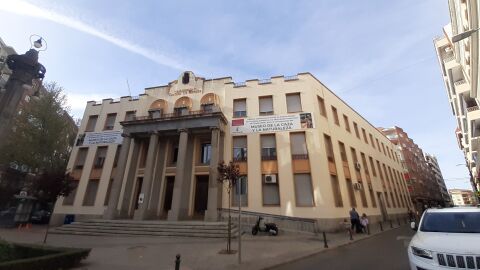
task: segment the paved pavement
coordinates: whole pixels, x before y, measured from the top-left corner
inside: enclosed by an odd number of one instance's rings
[[[404,226],[396,230],[392,230],[370,238],[323,252],[295,262],[285,264],[279,267],[271,268],[276,270],[315,269],[333,269],[338,270],[349,269],[409,269],[408,262],[407,247],[410,240],[414,233],[412,230]]]
[[[76,269],[80,270],[115,269],[121,270],[140,269],[174,269],[174,260],[177,253],[182,255],[181,269],[185,270],[192,269],[246,269],[250,270],[263,269],[316,254],[326,250],[332,250],[336,256],[329,255],[332,261],[341,259],[343,255],[333,249],[343,245],[353,246],[347,232],[332,234],[327,234],[329,248],[325,250],[321,235],[315,236],[308,234],[282,234],[276,237],[265,235],[252,236],[246,233],[242,238],[242,263],[239,267],[237,260],[237,255],[222,255],[218,252],[225,248],[226,239],[210,239],[170,237],[151,237],[83,236],[50,234],[47,241],[47,245],[59,246],[92,248],[90,256]],[[8,229],[0,229],[0,238],[10,241],[24,243],[42,243],[46,227],[35,226],[31,229],[26,230]],[[371,256],[378,256],[378,248],[390,245],[391,241],[385,240],[384,245],[375,245],[364,247],[365,251],[359,250],[358,252]],[[398,235],[396,228],[389,232],[380,232],[380,228],[372,226],[372,235],[354,235],[355,241],[374,236],[378,234]],[[237,250],[237,240],[232,240],[232,247]],[[391,230],[389,226],[383,226],[387,230]],[[370,240],[361,240],[360,244]],[[392,240],[395,244],[399,244],[397,240]],[[386,269],[395,269],[388,266]]]

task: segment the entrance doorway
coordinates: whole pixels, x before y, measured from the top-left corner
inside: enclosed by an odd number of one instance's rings
[[[207,175],[203,175],[201,176],[196,176],[195,196],[194,207],[194,218],[203,218],[205,213],[206,208],[207,210],[208,196],[208,188],[209,176]]]
[[[388,217],[388,216],[385,205],[382,195],[382,192],[377,192],[377,197],[380,204],[380,208],[382,216],[383,221],[387,221]]]
[[[141,193],[143,182],[143,177],[139,177],[136,182],[135,189],[134,206],[134,210],[137,210],[139,205],[138,200],[139,202],[139,197]]]
[[[162,216],[166,218],[169,210],[171,209],[173,194],[175,178],[175,176],[167,176],[166,178],[166,182],[164,196],[163,208],[163,212]]]

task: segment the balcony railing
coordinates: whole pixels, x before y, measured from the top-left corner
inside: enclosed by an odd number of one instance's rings
[[[290,76],[285,76],[284,79],[285,81],[289,81],[298,80],[298,76],[297,75],[294,75]]]
[[[141,116],[135,116],[130,119],[123,121],[126,122],[144,120],[168,119],[170,119],[189,116],[197,116],[206,115],[218,112],[222,112],[220,108],[215,106],[216,107],[210,107],[213,109],[209,110],[205,110],[187,111],[180,111],[172,113],[165,113],[153,115]]]
[[[454,81],[454,85],[457,86],[461,85],[466,83],[467,82],[463,79],[455,82]]]
[[[452,53],[451,55],[446,55],[443,60],[444,63],[449,62],[455,59],[455,57]]]
[[[236,82],[238,83],[234,83],[234,87],[245,87],[246,86],[246,82]]]
[[[261,84],[266,84],[271,83],[271,79],[262,79],[261,81],[260,79],[258,83]]]
[[[471,106],[473,107],[468,107],[467,110],[467,112],[471,112],[474,111],[479,110],[479,107],[477,106]]]

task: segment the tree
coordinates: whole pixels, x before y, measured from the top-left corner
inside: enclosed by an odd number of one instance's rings
[[[65,171],[76,133],[76,126],[69,114],[69,109],[66,105],[66,97],[63,92],[63,88],[53,81],[45,84],[39,98],[31,98],[29,103],[23,106],[13,121],[13,128],[8,137],[6,142],[0,150],[0,164],[10,164],[14,163],[35,175],[32,183],[28,183],[32,195],[52,202],[60,195],[68,195],[69,185],[68,181],[69,177],[65,177]]]
[[[231,161],[230,161],[228,165],[223,161],[219,163],[217,170],[218,170],[218,176],[218,181],[226,184],[227,191],[228,195],[228,228],[227,249],[227,253],[231,253],[231,214],[230,210],[231,206],[231,190],[236,184],[240,176],[239,168],[238,165]]]

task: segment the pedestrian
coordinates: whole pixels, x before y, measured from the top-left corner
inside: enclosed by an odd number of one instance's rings
[[[356,208],[352,208],[349,213],[351,222],[351,226],[352,232],[354,228],[357,233],[361,233],[360,222],[360,218],[358,212],[354,209]]]
[[[368,233],[367,229],[369,222],[367,215],[364,213],[363,213],[360,219],[360,224],[361,222],[362,229],[364,233]]]
[[[414,221],[414,215],[413,211],[409,208],[408,209],[408,217],[410,222]]]

